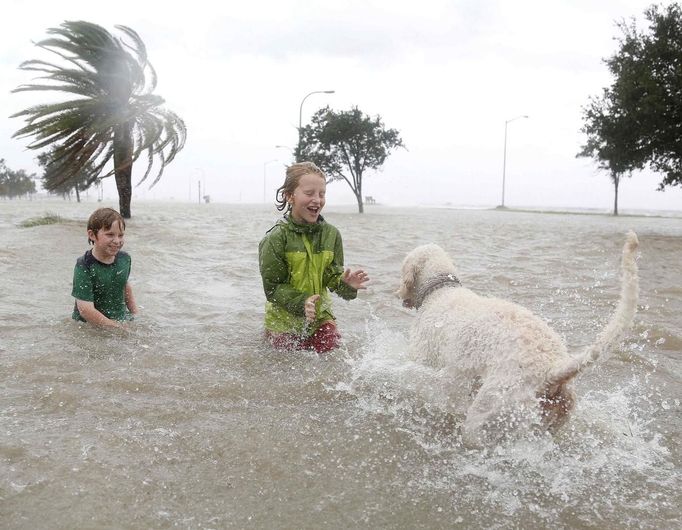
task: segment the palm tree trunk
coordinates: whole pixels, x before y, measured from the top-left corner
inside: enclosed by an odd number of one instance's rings
[[[619,180],[619,176],[615,176],[613,179],[614,183],[614,187],[615,191],[614,196],[614,216],[618,216],[618,194]]]
[[[119,212],[123,218],[128,219],[131,217],[132,180],[132,168],[133,142],[130,124],[126,123],[118,126],[115,131],[114,136],[114,167],[115,177],[119,199]]]

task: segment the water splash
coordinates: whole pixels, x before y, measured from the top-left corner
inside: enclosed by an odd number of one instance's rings
[[[656,428],[652,413],[655,408],[668,411],[674,401],[661,400],[645,374],[638,374],[616,387],[607,389],[579,387],[578,405],[567,425],[555,437],[545,432],[529,431],[483,450],[471,450],[463,447],[459,434],[460,416],[452,413],[452,405],[445,396],[445,383],[439,372],[412,362],[407,353],[407,336],[376,320],[369,323],[363,355],[352,362],[349,380],[337,384],[336,390],[354,395],[362,413],[386,418],[397,431],[407,435],[420,450],[411,485],[420,493],[431,495],[436,491],[449,496],[452,509],[480,516],[482,525],[493,528],[506,526],[489,514],[504,514],[531,525],[578,524],[591,526],[605,520],[619,520],[626,525],[634,524],[643,528],[656,528],[664,520],[679,518],[674,500],[679,486],[667,438]],[[627,516],[622,513],[622,505],[629,506]],[[658,514],[658,524],[652,513]]]

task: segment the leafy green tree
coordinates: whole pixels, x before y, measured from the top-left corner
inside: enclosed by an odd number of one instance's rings
[[[127,218],[131,217],[132,179],[133,164],[143,154],[148,166],[138,185],[148,178],[156,161],[159,167],[150,188],[160,180],[164,169],[184,146],[187,130],[182,119],[163,107],[164,100],[153,93],[157,80],[155,71],[147,58],[146,47],[136,32],[125,26],[116,26],[125,39],[117,38],[98,25],[82,21],[68,21],[56,28],[47,29],[51,36],[35,45],[58,56],[61,62],[57,64],[39,60],[25,61],[18,68],[42,74],[39,82],[19,86],[13,92],[34,91],[56,91],[67,94],[66,101],[36,105],[12,115],[25,118],[26,125],[15,133],[14,137],[35,137],[28,147],[36,150],[51,146],[46,171],[55,177],[55,185],[81,183],[87,187],[99,179],[114,175],[118,189],[120,213]],[[108,172],[105,168],[113,160],[113,166]]]
[[[376,170],[382,166],[392,149],[404,146],[397,130],[385,128],[380,116],[373,118],[363,114],[356,106],[349,111],[334,112],[327,105],[312,116],[311,123],[300,130],[300,140],[295,152],[296,161],[308,160],[313,162],[322,169],[330,180],[344,180],[352,190],[357,200],[359,212],[363,213],[362,187],[364,174],[368,170]]]
[[[0,159],[0,196],[13,198],[31,194],[36,192],[35,183],[33,179],[34,175],[28,175],[25,170],[12,170],[6,166],[4,159]]]
[[[50,152],[42,153],[37,157],[38,164],[43,168],[44,172],[42,176],[42,185],[48,192],[70,197],[73,191],[76,196],[77,202],[80,202],[80,192],[88,189],[93,184],[88,181],[89,172],[87,170],[79,172],[69,180],[63,180],[62,175],[56,172],[56,166],[50,162],[55,155],[53,148]]]
[[[640,168],[647,166],[664,175],[657,189],[662,191],[668,186],[682,185],[682,145],[680,128],[682,123],[682,9],[679,4],[673,3],[665,7],[653,5],[644,12],[649,28],[643,32],[638,29],[634,20],[628,23],[624,21],[617,25],[622,32],[617,53],[605,61],[614,78],[613,84],[607,91],[609,106],[606,110],[608,123],[619,130],[615,133],[608,128],[596,129],[595,135],[609,134],[610,138],[601,138],[614,147],[614,138],[624,136],[629,140],[624,144],[631,149],[631,154],[623,153],[622,146],[611,153],[600,152],[611,168]]]
[[[583,108],[584,127],[580,130],[587,135],[587,140],[577,157],[590,157],[596,160],[600,169],[608,171],[614,186],[614,215],[618,215],[618,192],[621,179],[624,175],[631,176],[634,170],[641,169],[644,163],[636,131],[636,125],[628,115],[623,112],[623,107],[617,103],[616,93],[609,89],[604,89],[603,94],[600,98],[592,97],[588,105]]]

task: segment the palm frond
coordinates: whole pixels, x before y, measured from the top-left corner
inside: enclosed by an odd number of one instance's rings
[[[138,34],[128,26],[116,26],[124,38],[117,38],[99,25],[83,21],[66,21],[58,27],[47,29],[48,37],[36,43],[39,48],[59,58],[64,64],[35,59],[21,63],[20,69],[41,75],[29,83],[18,86],[13,92],[54,92],[76,96],[64,101],[35,105],[15,113],[11,117],[22,117],[26,123],[12,135],[20,138],[33,137],[28,149],[52,148],[46,170],[53,182],[60,186],[70,182],[87,183],[121,172],[127,172],[129,180],[132,165],[144,157],[147,165],[138,185],[146,180],[159,164],[151,188],[159,181],[165,168],[184,147],[187,133],[186,125],[179,116],[163,107],[165,100],[152,93],[157,83],[157,75],[147,56],[146,47]],[[116,157],[118,161],[109,171],[105,169]]]

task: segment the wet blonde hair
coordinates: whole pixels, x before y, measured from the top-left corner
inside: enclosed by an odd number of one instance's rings
[[[117,220],[122,230],[125,231],[125,222],[120,213],[113,209],[109,208],[99,208],[92,213],[88,220],[87,230],[91,230],[96,237],[100,229],[109,229]],[[88,238],[89,243],[93,243],[89,236]]]
[[[283,185],[276,191],[276,208],[281,211],[286,209],[286,214],[292,209],[287,199],[287,195],[292,195],[299,184],[301,177],[307,174],[315,174],[326,180],[325,176],[321,169],[312,162],[306,161],[293,164],[287,167],[285,180]]]

